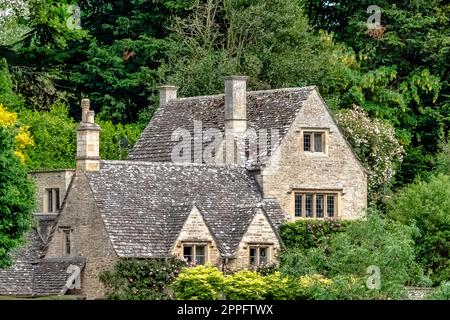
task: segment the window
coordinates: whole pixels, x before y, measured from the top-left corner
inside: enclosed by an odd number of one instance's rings
[[[295,194],[295,216],[297,217],[301,217],[302,215],[302,195],[300,194]]]
[[[265,245],[258,245],[254,246],[250,246],[249,249],[249,264],[252,266],[258,266],[265,265],[269,263],[269,246]]]
[[[324,153],[325,151],[325,133],[323,132],[303,132],[303,145],[304,151],[311,152]]]
[[[185,260],[189,263],[194,263],[197,265],[203,265],[207,262],[206,255],[206,245],[202,244],[203,245],[196,245],[192,244],[194,245],[183,245],[183,256]]]
[[[62,228],[63,240],[63,255],[70,255],[71,253],[71,230],[68,228],[64,228],[63,230]]]
[[[51,188],[53,189],[46,189],[47,193],[47,212],[54,213],[54,212],[58,212],[60,208],[60,190],[55,188]]]
[[[295,217],[312,218],[322,218],[329,217],[327,218],[335,217],[337,210],[337,199],[338,193],[314,192],[294,192],[294,213]]]

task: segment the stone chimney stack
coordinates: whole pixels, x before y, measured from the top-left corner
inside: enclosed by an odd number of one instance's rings
[[[163,106],[169,102],[169,101],[177,99],[177,93],[178,87],[170,85],[160,86],[160,106]]]
[[[76,159],[77,163],[77,170],[85,172],[94,172],[99,171],[100,160],[99,153],[99,141],[100,127],[94,122],[95,115],[94,111],[90,110],[90,103],[89,99],[82,99],[81,103],[82,113],[82,119],[77,129],[77,155]]]
[[[226,164],[235,164],[237,163],[242,164],[242,160],[238,153],[237,142],[242,135],[247,131],[247,114],[246,110],[247,100],[247,96],[246,83],[249,77],[245,76],[230,76],[225,78],[225,160],[224,158]]]

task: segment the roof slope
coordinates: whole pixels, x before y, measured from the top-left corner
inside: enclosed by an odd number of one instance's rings
[[[214,127],[224,133],[224,120],[225,116],[224,105],[224,95],[184,98],[171,101],[159,109],[128,156],[127,160],[148,161],[171,161],[171,152],[178,141],[171,141],[172,132],[180,128],[187,130],[194,136],[194,121],[201,121],[203,132]],[[247,92],[247,119],[249,128],[254,128],[257,132],[262,129],[277,129],[279,133],[279,142],[284,137],[303,104],[315,87],[306,87],[302,88],[292,88],[262,91]],[[194,154],[200,150],[193,150],[191,159],[194,160]],[[204,147],[209,141],[203,143]]]
[[[260,205],[262,200],[256,182],[243,166],[217,166],[190,164],[177,164],[164,162],[102,161],[99,173],[87,173],[86,175],[113,246],[120,257],[153,257],[164,256],[168,254],[193,206],[199,207],[206,223],[213,233],[224,256],[232,256],[245,231],[245,222],[250,222],[254,212],[250,208]],[[278,222],[284,219],[284,215],[280,209],[273,214]]]
[[[42,236],[49,228],[51,224],[55,222],[54,215],[42,216],[44,215],[34,215],[38,222],[38,228],[34,228],[27,233],[26,237],[25,244],[17,249],[13,254],[13,265],[5,269],[0,269],[0,295],[25,296],[41,296],[58,294],[63,290],[70,275],[67,271],[68,266],[72,264],[76,265],[82,269],[84,266],[84,259],[80,257],[71,257],[56,259],[42,259],[43,252],[45,243],[48,239]]]

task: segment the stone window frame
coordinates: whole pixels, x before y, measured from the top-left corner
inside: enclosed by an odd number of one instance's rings
[[[185,246],[189,246],[194,248],[194,251],[192,255],[196,261],[196,247],[199,246],[204,246],[205,248],[205,261],[204,265],[210,263],[210,256],[211,250],[212,244],[211,246],[211,241],[194,241],[184,240],[183,242],[182,240],[180,244],[181,248],[181,255],[184,259],[184,250]]]
[[[272,263],[272,259],[274,247],[274,244],[271,242],[249,242],[246,247],[248,251],[248,265],[251,267],[256,267],[261,266],[260,259],[260,249],[263,248],[267,248],[266,265],[270,265]],[[252,264],[250,261],[251,256],[250,255],[250,250],[253,249],[257,249],[257,260],[255,264]]]
[[[73,230],[71,227],[67,226],[61,226],[60,225],[59,230],[61,234],[61,250],[62,256],[69,256],[73,254]],[[69,252],[67,252],[67,245],[66,238],[68,233],[69,237]]]
[[[59,212],[61,205],[61,193],[60,188],[45,188],[44,201],[44,212],[49,213],[55,213]],[[51,198],[51,202],[50,204],[50,200]]]
[[[329,148],[329,137],[331,132],[330,128],[317,128],[303,127],[299,130],[300,132],[300,145],[302,153],[306,155],[317,156],[328,156]],[[312,134],[313,139],[311,139],[311,144],[314,150],[314,134],[320,133],[323,135],[322,142],[322,151],[318,152],[313,151],[315,150],[305,151],[304,148],[304,133],[308,133]]]
[[[341,216],[342,201],[342,197],[343,193],[342,189],[316,189],[303,188],[301,189],[296,189],[292,190],[291,195],[292,196],[291,203],[291,215],[296,219],[313,219],[317,220],[330,219],[335,219]],[[312,203],[313,207],[312,209],[313,213],[313,217],[306,217],[306,195],[310,194],[313,196]],[[323,202],[323,217],[317,217],[317,195],[324,195]],[[327,208],[328,204],[328,195],[334,195],[334,215],[331,217],[328,216]],[[296,199],[298,194],[302,194],[301,206],[302,204],[301,216],[296,215],[296,203],[300,202]]]

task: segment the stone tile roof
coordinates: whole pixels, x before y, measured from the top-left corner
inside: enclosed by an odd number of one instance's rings
[[[70,264],[76,265],[82,269],[84,266],[84,259],[80,257],[71,257],[56,259],[43,259],[44,250],[52,227],[56,222],[57,214],[35,214],[34,217],[37,221],[37,226],[29,231],[26,235],[24,244],[12,253],[14,264],[5,269],[0,269],[0,295],[25,296],[39,296],[59,294],[63,290],[67,280],[70,275],[66,272],[67,268]]]
[[[68,288],[66,287],[66,283],[70,275],[67,271],[70,265],[76,265],[82,270],[85,265],[85,259],[82,257],[68,257],[66,258],[47,258],[40,261],[35,270],[33,281],[33,295],[37,296],[46,295],[53,295],[64,294]]]
[[[171,141],[172,133],[179,128],[187,129],[194,137],[194,121],[201,121],[203,132],[210,128],[214,128],[224,132],[224,94],[214,96],[208,96],[179,99],[171,101],[159,109],[128,156],[127,160],[150,161],[171,161],[171,152],[178,141]],[[261,129],[279,129],[279,143],[284,137],[303,104],[315,87],[304,87],[261,91],[247,92],[247,119],[249,128],[254,128],[257,132]],[[195,154],[202,150],[194,150],[192,154],[193,161]],[[210,143],[204,140],[203,147]]]
[[[262,199],[255,180],[243,166],[219,166],[162,162],[102,161],[98,173],[85,173],[114,248],[120,257],[152,257],[165,256],[170,253],[171,248],[194,205],[200,210],[207,224],[218,242],[222,255],[232,256],[255,212],[251,209],[261,205]],[[276,203],[270,203],[268,211],[273,218],[274,226],[284,219],[284,215],[279,207],[275,210]]]

